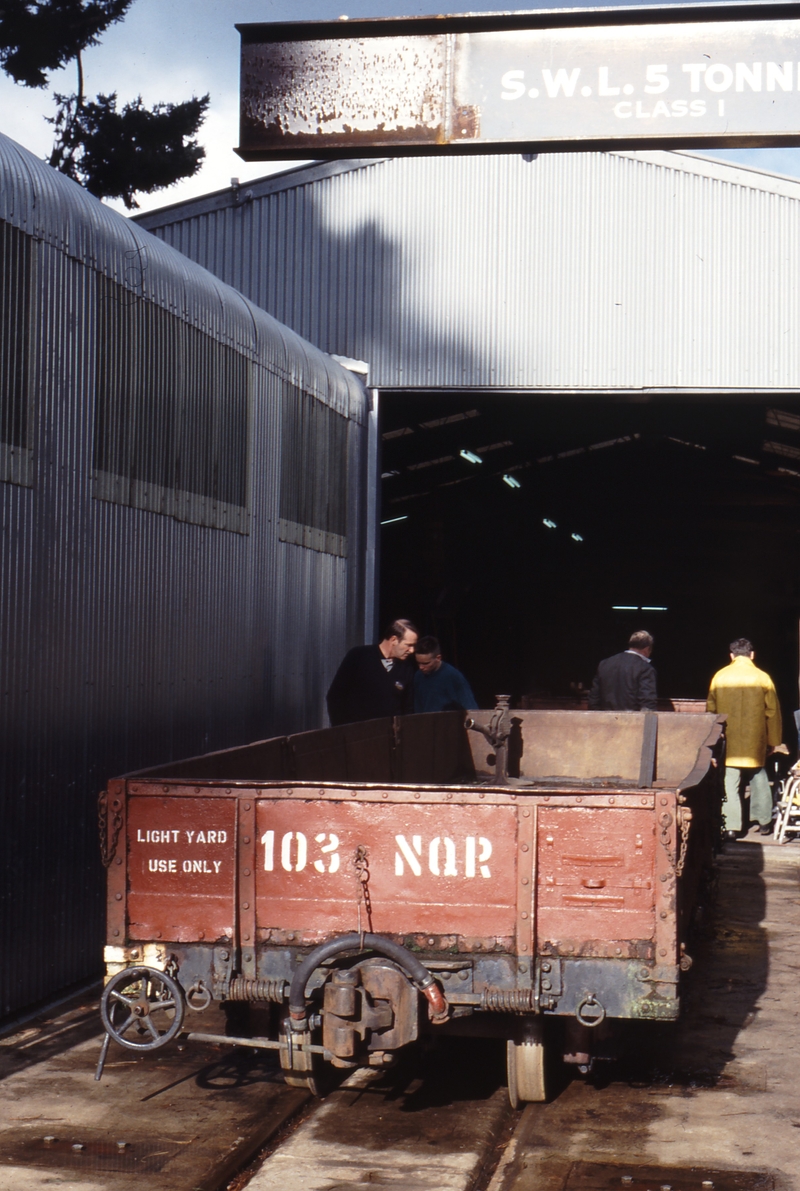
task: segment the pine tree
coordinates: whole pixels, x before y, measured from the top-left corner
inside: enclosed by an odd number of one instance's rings
[[[48,73],[75,61],[77,72],[77,92],[69,95],[55,94],[56,115],[48,119],[57,134],[49,162],[100,198],[121,198],[128,208],[136,208],[135,193],[151,193],[197,173],[206,153],[195,139],[209,105],[209,95],[175,104],[157,104],[152,108],[145,107],[140,96],[118,109],[116,92],[89,100],[84,93],[83,51],[96,44],[107,27],[124,19],[134,0],[0,0],[0,65],[15,82],[34,89],[48,86]]]

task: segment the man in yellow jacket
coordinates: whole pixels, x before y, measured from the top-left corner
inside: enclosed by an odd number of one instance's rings
[[[723,814],[726,838],[734,840],[742,833],[742,791],[745,784],[750,784],[750,818],[758,822],[762,835],[771,833],[772,801],[771,790],[764,767],[765,758],[782,742],[781,712],[774,685],[769,675],[755,666],[753,646],[749,640],[740,638],[730,644],[731,663],[716,673],[712,679],[707,700],[707,711],[727,715],[726,738],[727,742]]]

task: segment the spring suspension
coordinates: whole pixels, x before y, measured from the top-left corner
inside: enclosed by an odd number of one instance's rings
[[[481,1008],[485,1011],[518,1013],[529,1012],[533,1010],[533,990],[529,988],[506,989],[494,987],[488,987],[483,991]]]
[[[222,1000],[241,1002],[269,1002],[282,1003],[285,999],[289,986],[289,982],[282,979],[251,979],[239,976],[219,983],[217,999]]]

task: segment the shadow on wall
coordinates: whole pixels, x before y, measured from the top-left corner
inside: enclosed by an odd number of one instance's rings
[[[425,222],[452,236],[453,243],[438,248],[474,278],[496,276],[490,259],[476,238],[460,231],[440,212],[426,208],[411,217],[411,201],[420,202],[413,179],[393,174],[393,162],[367,163],[332,181],[319,180],[291,189],[288,203],[281,192],[195,220],[154,228],[155,233],[206,268],[322,350],[366,361],[370,366],[372,383],[397,385],[460,384],[472,378],[492,376],[492,358],[483,343],[473,341],[474,327],[454,308],[467,292],[453,277],[429,276],[437,262],[427,260],[417,225]],[[375,212],[384,208],[396,212],[404,227],[392,235]],[[395,186],[406,186],[408,203],[399,202]],[[419,295],[425,295],[435,308],[421,306]],[[440,202],[446,203],[444,184]]]

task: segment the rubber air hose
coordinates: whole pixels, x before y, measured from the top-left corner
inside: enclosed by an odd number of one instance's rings
[[[289,1000],[290,1015],[294,1022],[305,1021],[306,1013],[305,991],[308,981],[315,970],[326,960],[346,951],[372,950],[394,961],[425,995],[438,1018],[447,1012],[446,1001],[433,976],[427,968],[403,946],[371,933],[353,932],[328,941],[315,948],[298,967],[292,979]]]

